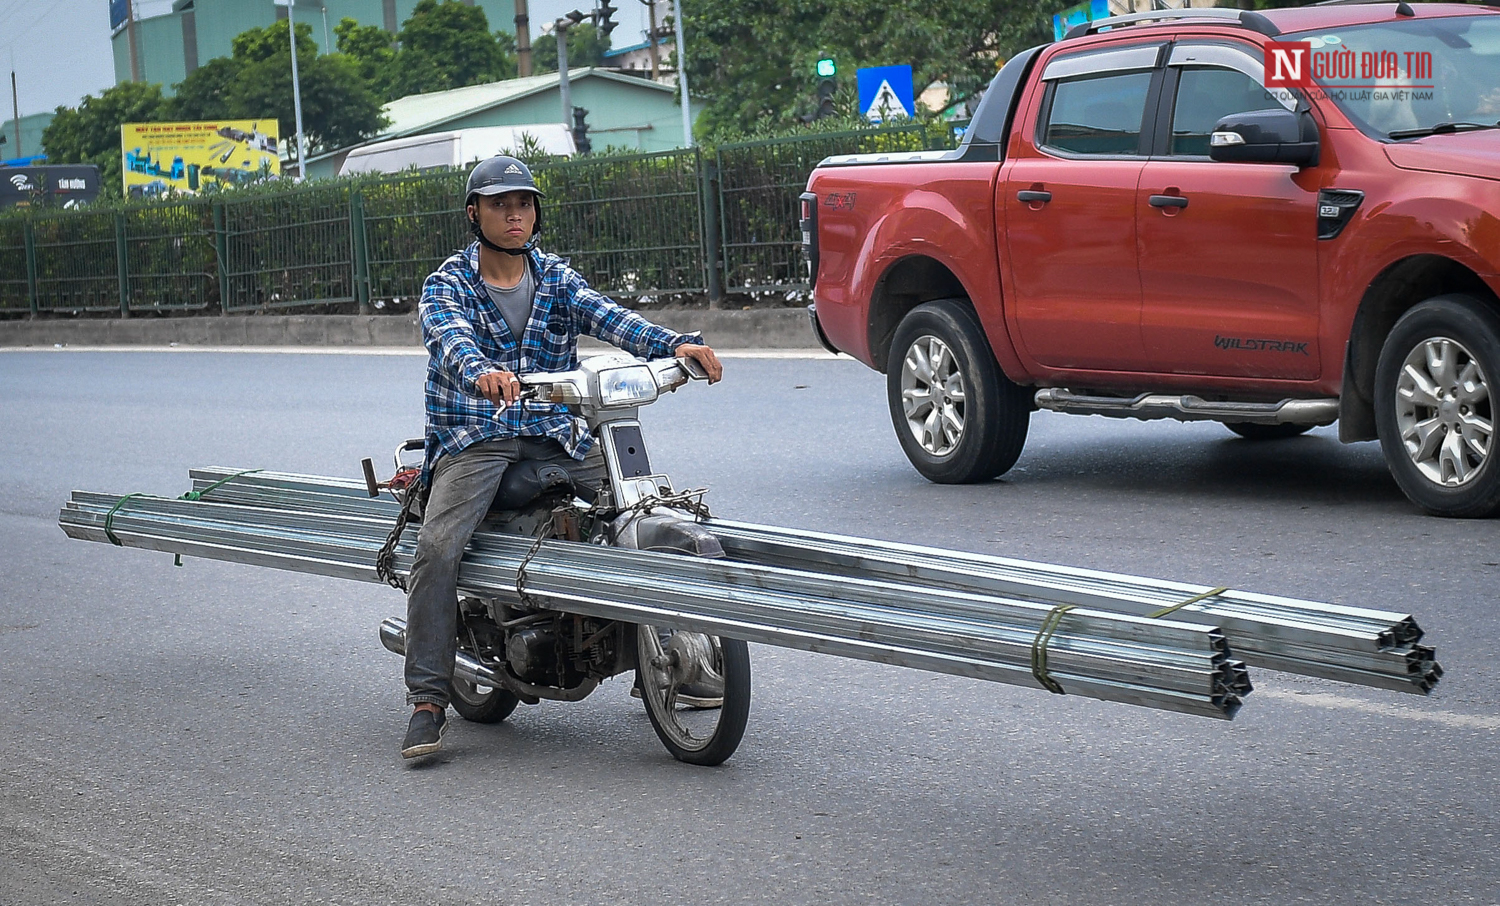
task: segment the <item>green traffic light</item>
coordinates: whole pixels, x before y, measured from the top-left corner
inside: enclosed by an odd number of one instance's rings
[[[816,67],[816,72],[819,77],[833,77],[836,73],[836,65],[834,60],[830,58],[825,58],[818,61]]]

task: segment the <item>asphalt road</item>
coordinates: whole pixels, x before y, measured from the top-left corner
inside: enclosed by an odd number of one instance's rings
[[[1500,685],[1499,522],[1440,521],[1414,512],[1388,477],[1375,444],[1340,446],[1328,428],[1294,440],[1251,444],[1212,424],[1140,423],[1036,414],[1024,457],[1005,479],[972,488],[928,485],[904,462],[885,413],[882,378],[850,361],[731,359],[724,384],[677,394],[643,413],[654,458],[683,486],[709,485],[714,512],[734,518],[886,538],[1416,613],[1449,672],[1427,699],[1256,670],[1257,688],[1232,724],[755,645],[752,720],[740,752],[717,770],[676,764],[659,744],[626,682],[612,681],[584,703],[524,706],[502,726],[455,725],[440,760],[413,769],[396,754],[405,720],[399,662],[375,641],[378,619],[404,611],[399,593],[381,587],[195,560],[67,540],[55,521],[70,489],[181,494],[190,466],[215,465],[358,476],[358,463],[419,432],[422,359],[410,356],[90,352],[0,352],[0,563],[0,904],[709,904],[1500,903]]]

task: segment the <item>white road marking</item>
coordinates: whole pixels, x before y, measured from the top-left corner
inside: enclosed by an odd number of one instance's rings
[[[1500,731],[1500,716],[1468,715],[1417,706],[1398,705],[1362,700],[1329,693],[1299,693],[1259,688],[1250,694],[1247,704],[1263,698],[1316,707],[1348,710],[1397,719],[1423,721],[1460,729]]]

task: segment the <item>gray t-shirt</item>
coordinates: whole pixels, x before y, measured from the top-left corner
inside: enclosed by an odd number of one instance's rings
[[[510,288],[503,288],[485,281],[488,296],[500,311],[517,342],[522,338],[532,309],[536,284],[530,267],[525,267],[519,284]]]

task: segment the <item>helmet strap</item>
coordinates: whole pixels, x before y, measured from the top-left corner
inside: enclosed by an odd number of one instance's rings
[[[477,218],[471,218],[469,222],[473,234],[481,245],[491,250],[513,256],[519,256],[528,254],[536,248],[535,232],[523,248],[515,249],[500,246],[492,242],[484,235]]]

